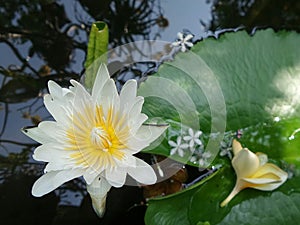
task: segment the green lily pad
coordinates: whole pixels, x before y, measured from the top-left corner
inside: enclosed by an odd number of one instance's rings
[[[168,224],[169,225],[176,224],[185,225],[189,225],[188,211],[188,207],[190,203],[190,196],[197,192],[197,188],[207,181],[215,176],[219,172],[216,172],[207,178],[192,186],[176,194],[173,194],[168,196],[151,199],[149,200],[149,204],[145,218],[146,225]]]
[[[250,36],[244,31],[222,34],[219,39],[209,38],[197,43],[188,53],[179,53],[172,62],[164,63],[155,74],[140,86],[139,95],[145,96],[144,112],[151,117],[160,117],[166,120],[180,122],[194,129],[201,129],[207,137],[211,133],[235,132],[238,128],[244,132],[240,141],[244,147],[267,154],[271,162],[276,164],[289,173],[291,178],[277,190],[273,192],[267,192],[251,189],[242,190],[225,208],[220,208],[220,202],[225,199],[234,186],[236,177],[229,160],[222,159],[218,154],[220,139],[215,140],[210,147],[205,143],[208,150],[215,153],[215,162],[222,162],[223,167],[216,176],[202,183],[194,189],[185,191],[183,195],[179,193],[169,198],[150,201],[146,216],[146,224],[195,224],[274,224],[274,221],[283,221],[283,218],[293,218],[286,220],[285,224],[293,224],[300,219],[298,199],[299,199],[300,141],[300,83],[300,35],[294,32],[283,32],[275,33],[272,29],[256,31],[255,36]],[[258,218],[263,216],[264,207],[269,207],[268,217],[272,211],[277,212],[280,205],[277,199],[284,205],[290,204],[294,210],[283,210],[271,216],[276,219],[265,219],[263,223],[259,223]],[[166,140],[157,147],[150,150],[146,148],[146,152],[169,156],[171,148]],[[186,163],[186,159],[178,156],[171,156],[176,160]],[[249,216],[242,215],[241,208],[247,210]],[[147,218],[155,218],[154,223]],[[172,210],[172,206],[181,208]],[[235,223],[235,218],[241,223]],[[182,134],[179,128],[178,135]],[[157,94],[160,89],[162,94]],[[239,221],[245,218],[243,223]]]
[[[283,120],[300,114],[300,48],[296,47],[300,44],[300,36],[294,32],[283,32],[275,33],[272,29],[255,32],[255,36],[250,36],[244,31],[223,34],[219,39],[209,38],[202,41],[195,45],[190,52],[177,54],[174,61],[162,64],[157,73],[150,77],[139,87],[139,95],[145,96],[144,112],[151,117],[158,117],[179,122],[196,129],[200,128],[206,134],[240,129],[265,122],[271,122],[276,118]],[[152,149],[152,153],[170,156],[170,147],[165,141],[166,146]],[[214,151],[220,139],[217,139],[211,147],[207,146],[207,150]],[[296,159],[300,161],[300,157]]]

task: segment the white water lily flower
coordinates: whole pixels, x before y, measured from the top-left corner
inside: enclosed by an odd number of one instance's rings
[[[178,40],[172,43],[172,46],[176,47],[180,46],[181,47],[181,51],[184,52],[187,50],[187,47],[192,47],[193,45],[193,43],[189,41],[193,38],[193,35],[189,34],[184,37],[183,33],[179,32],[177,34]]]
[[[233,139],[233,148],[234,156],[232,160],[232,165],[236,173],[237,179],[236,184],[234,188],[227,198],[221,203],[221,207],[222,207],[228,204],[230,200],[242,190],[246,188],[254,188],[260,190],[267,191],[271,191],[277,188],[281,185],[287,180],[288,174],[275,165],[271,163],[267,163],[268,159],[267,155],[262,153],[254,153],[246,148],[242,148],[241,144],[237,141]]]
[[[183,137],[183,138],[185,141],[189,141],[189,146],[191,149],[194,148],[196,142],[197,145],[202,145],[202,141],[198,138],[201,136],[202,132],[202,131],[199,130],[199,131],[194,132],[192,128],[189,128],[188,131],[189,135]]]
[[[189,146],[189,145],[185,143],[181,143],[182,141],[182,137],[180,136],[178,136],[176,142],[175,142],[171,140],[168,141],[169,145],[172,147],[173,147],[170,152],[170,155],[174,155],[176,152],[180,155],[179,156],[183,157],[184,155],[184,150],[188,148]]]
[[[24,133],[43,145],[36,148],[33,156],[35,160],[47,162],[44,175],[35,182],[32,189],[32,194],[37,197],[42,196],[52,191],[64,183],[82,175],[87,184],[87,189],[91,196],[95,211],[100,216],[104,214],[106,194],[112,186],[119,187],[124,185],[127,174],[143,184],[152,184],[156,182],[156,175],[152,167],[140,159],[133,156],[159,137],[167,127],[142,125],[148,117],[141,112],[144,99],[140,96],[136,96],[137,84],[135,80],[126,81],[119,96],[114,82],[110,77],[106,66],[102,64],[99,68],[91,94],[89,94],[81,84],[71,79],[72,86],[68,89],[62,87],[50,80],[48,84],[50,94],[44,96],[44,104],[56,121],[43,121],[36,128],[23,129]]]

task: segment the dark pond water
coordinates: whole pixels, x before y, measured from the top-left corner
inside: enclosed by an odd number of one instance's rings
[[[284,1],[256,0],[220,0],[202,1],[192,0],[188,1],[176,0],[104,0],[100,1],[84,0],[55,1],[49,0],[12,0],[8,1],[0,0],[0,198],[1,224],[112,224],[143,224],[145,209],[145,203],[142,189],[135,187],[124,187],[120,189],[112,189],[109,193],[106,216],[101,220],[96,217],[92,209],[90,199],[86,194],[84,182],[78,179],[68,183],[56,191],[41,198],[33,198],[30,193],[32,184],[42,173],[44,165],[35,161],[31,157],[33,151],[37,144],[22,134],[19,130],[25,126],[35,126],[42,120],[50,120],[50,116],[43,106],[42,96],[47,93],[46,84],[49,79],[54,80],[62,85],[67,85],[71,78],[79,80],[84,71],[83,64],[85,59],[89,29],[92,22],[99,20],[105,21],[109,25],[110,31],[110,49],[132,41],[153,39],[171,42],[176,39],[176,35],[178,31],[195,34],[194,41],[213,35],[217,35],[227,29],[245,29],[250,33],[255,29],[270,27],[277,29],[299,30],[300,18],[300,2],[296,0]],[[132,76],[138,79],[141,74],[145,74],[149,68],[138,68],[132,75],[116,74],[116,81],[121,85],[127,79]]]

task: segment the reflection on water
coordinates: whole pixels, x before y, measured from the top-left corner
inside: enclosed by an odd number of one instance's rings
[[[80,179],[69,182],[58,190],[42,198],[34,198],[29,194],[33,182],[42,172],[44,165],[32,160],[31,155],[33,150],[37,145],[18,131],[24,126],[35,126],[42,120],[51,120],[43,105],[42,98],[47,91],[46,84],[50,78],[63,86],[68,86],[70,78],[79,80],[84,71],[83,64],[85,58],[89,28],[93,21],[100,20],[107,22],[110,28],[110,48],[136,40],[157,39],[170,32],[174,39],[165,41],[174,41],[176,34],[167,29],[176,26],[177,31],[182,31],[181,22],[186,20],[190,24],[195,25],[195,30],[189,31],[196,34],[203,24],[205,28],[202,33],[204,37],[206,32],[212,32],[226,28],[235,28],[243,26],[249,31],[256,27],[266,26],[278,29],[282,28],[293,29],[299,31],[300,13],[300,4],[298,0],[288,1],[278,1],[274,4],[267,0],[261,1],[221,1],[214,0],[209,2],[212,6],[212,21],[207,21],[210,17],[204,19],[202,14],[196,15],[198,20],[189,20],[189,12],[177,7],[172,1],[147,0],[113,0],[95,1],[84,0],[62,1],[47,0],[39,1],[12,0],[8,1],[0,0],[0,52],[1,56],[0,69],[0,174],[1,216],[6,224],[76,224],[92,224],[99,221],[92,211],[90,200],[86,196],[84,184]],[[101,220],[102,224],[116,224],[116,220],[128,221],[139,224],[143,223],[144,210],[142,190],[136,187],[125,187],[121,189],[113,189],[108,196],[107,215]],[[118,83],[119,87],[128,79],[133,78],[140,79],[157,69],[157,62],[150,62],[133,65],[117,72],[114,77]],[[170,20],[164,12],[180,12],[177,19]],[[195,0],[188,5],[200,7],[198,2]],[[201,35],[194,37],[200,39]]]
[[[225,29],[239,27],[245,28],[249,33],[255,28],[262,28],[271,27],[276,30],[284,29],[300,31],[300,2],[297,0],[277,0],[276,4],[271,0],[208,0],[208,2],[212,3],[212,20],[208,23],[203,25],[208,29],[212,31],[216,31],[221,29]]]

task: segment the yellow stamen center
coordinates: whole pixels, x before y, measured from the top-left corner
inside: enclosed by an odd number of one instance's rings
[[[108,150],[112,145],[110,138],[106,132],[100,127],[94,127],[91,132],[91,140],[94,145],[98,146],[103,150],[101,151],[107,152]]]
[[[86,109],[84,115],[78,112],[74,112],[73,117],[73,125],[67,132],[69,146],[65,149],[75,151],[71,155],[77,165],[81,165],[85,167],[92,167],[96,170],[101,170],[101,168],[115,167],[115,160],[122,160],[124,156],[123,150],[126,149],[126,145],[129,135],[129,129],[125,121],[124,117],[120,117],[118,112],[114,112],[112,107],[110,107],[106,116],[104,115],[102,107],[97,106],[95,112],[91,109]]]

